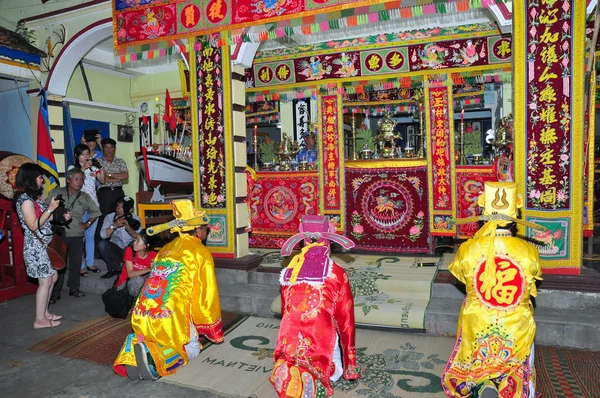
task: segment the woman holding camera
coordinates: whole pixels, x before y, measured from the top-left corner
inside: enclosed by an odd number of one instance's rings
[[[105,175],[98,161],[93,161],[90,156],[90,151],[88,146],[84,144],[77,144],[74,149],[74,165],[68,168],[79,167],[83,172],[85,177],[82,191],[86,193],[91,197],[95,204],[99,207],[99,204],[96,192],[96,181],[104,183],[105,179]],[[85,250],[81,268],[80,275],[84,277],[89,276],[86,267],[89,272],[100,273],[100,268],[95,267],[94,262],[95,241],[94,237],[98,222],[97,218],[92,225],[86,230],[84,239],[85,243]],[[84,215],[83,222],[87,222],[89,218],[87,211]]]
[[[36,294],[36,318],[32,326],[36,329],[59,326],[61,317],[48,312],[49,299],[57,278],[57,273],[52,266],[46,249],[52,238],[52,232],[50,222],[53,212],[59,205],[59,200],[54,196],[47,206],[42,199],[44,176],[44,171],[39,165],[31,163],[24,163],[18,170],[15,182],[15,206],[24,234],[23,256],[27,274],[30,278],[38,278],[39,285]],[[65,219],[70,219],[70,213],[65,213]]]

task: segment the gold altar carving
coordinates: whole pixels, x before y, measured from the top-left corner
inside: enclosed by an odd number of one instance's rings
[[[298,154],[299,150],[297,142],[292,142],[289,136],[285,132],[277,154],[279,157],[279,171],[291,171],[292,167],[291,160]]]
[[[396,157],[396,140],[401,140],[402,136],[394,134],[394,130],[396,125],[396,122],[392,115],[391,111],[386,110],[382,119],[378,122],[379,134],[374,139],[377,143],[379,151],[383,158],[392,158]]]

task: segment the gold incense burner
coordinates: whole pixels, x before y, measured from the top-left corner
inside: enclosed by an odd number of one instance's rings
[[[292,142],[288,135],[284,132],[282,140],[280,144],[279,150],[277,154],[280,160],[279,165],[279,171],[291,171],[292,167],[291,160],[296,157],[297,153],[299,152],[299,148],[297,142]]]
[[[377,145],[380,153],[383,158],[393,158],[396,154],[396,140],[403,138],[399,135],[395,135],[394,130],[397,122],[392,117],[392,113],[388,110],[386,110],[382,119],[378,123],[379,134],[373,138]]]

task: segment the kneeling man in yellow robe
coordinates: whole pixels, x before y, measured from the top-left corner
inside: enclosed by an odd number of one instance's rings
[[[149,236],[169,229],[172,233],[176,232],[180,235],[161,249],[154,261],[151,272],[132,310],[131,318],[133,333],[128,336],[113,366],[116,373],[134,380],[155,380],[162,376],[173,374],[177,368],[185,365],[199,354],[202,348],[199,342],[199,335],[203,335],[213,342],[220,344],[223,340],[223,333],[218,289],[214,269],[214,260],[211,253],[202,243],[207,237],[209,220],[204,211],[195,210],[190,200],[175,200],[171,202],[175,219],[168,223],[150,227],[146,230]]]
[[[535,229],[544,229],[544,227],[517,219],[518,208],[522,206],[521,196],[517,194],[517,184],[512,182],[485,182],[484,192],[479,198],[479,203],[484,209],[480,219],[486,221],[481,229],[470,239],[461,245],[449,268],[452,274],[466,286],[466,296],[459,315],[456,344],[442,376],[442,386],[448,397],[496,398],[530,398],[535,396],[534,340],[536,329],[530,297],[536,295],[536,280],[542,278],[538,249],[532,244],[511,234],[510,226],[516,222]],[[475,218],[456,221],[460,223],[477,221]]]

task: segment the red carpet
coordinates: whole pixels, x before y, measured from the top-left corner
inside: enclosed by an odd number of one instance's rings
[[[118,354],[127,335],[132,333],[130,319],[116,319],[107,315],[78,325],[66,331],[60,333],[28,348],[29,351],[49,353],[75,359],[86,360],[100,365],[111,366]],[[238,314],[224,311],[222,315],[223,324],[226,330],[242,317]],[[201,340],[202,345],[207,342]]]
[[[535,355],[535,363],[537,375],[536,390],[540,393],[542,398],[568,398],[577,397],[594,398],[600,396],[600,379],[598,375],[600,371],[600,352],[594,351],[563,349],[564,348],[536,346]]]

